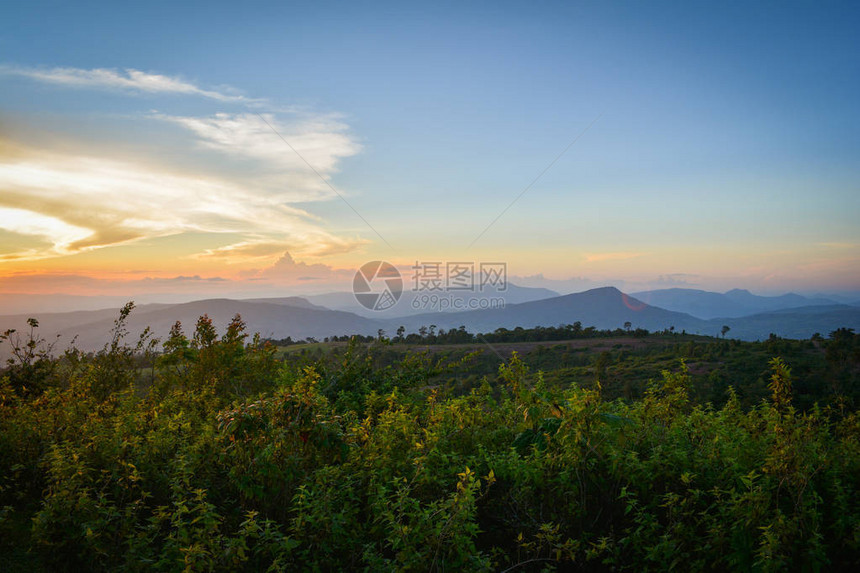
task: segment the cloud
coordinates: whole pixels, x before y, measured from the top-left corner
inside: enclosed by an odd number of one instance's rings
[[[0,293],[27,293],[34,294],[39,293],[46,294],[58,292],[71,293],[89,292],[100,284],[99,279],[74,273],[19,273],[8,275],[0,275]]]
[[[194,257],[201,260],[217,260],[227,264],[240,263],[246,263],[253,260],[270,261],[272,256],[292,250],[308,256],[319,257],[351,252],[370,242],[360,238],[344,238],[325,233],[311,233],[301,237],[304,244],[281,241],[272,241],[264,238],[247,240],[241,242],[207,250]]]
[[[225,289],[236,288],[236,281],[218,276],[205,277],[200,275],[186,276],[181,275],[164,277],[154,276],[139,277],[131,280],[99,277],[76,273],[64,273],[37,272],[33,273],[17,273],[5,276],[0,275],[0,293],[4,293],[4,297],[11,293],[46,294],[59,293],[90,296],[95,295],[109,295],[133,297],[141,293],[192,293],[198,296],[202,294],[223,294]]]
[[[216,248],[207,249],[203,252],[196,255],[196,258],[203,260],[218,260],[227,263],[257,259],[268,259],[275,255],[283,252],[288,247],[282,242],[273,242],[262,240],[257,241],[246,241]]]
[[[699,276],[694,274],[682,273],[671,273],[669,274],[659,275],[657,279],[652,283],[654,286],[667,287],[677,287],[698,286],[696,282],[691,282],[691,280],[696,280]]]
[[[302,158],[325,177],[327,173],[335,170],[340,159],[360,153],[361,147],[347,132],[348,126],[332,116],[322,116],[304,119],[291,125],[282,124],[271,114],[260,115],[245,113],[237,114],[219,113],[211,117],[189,117],[158,115],[156,117],[179,125],[195,134],[201,147],[215,150],[233,157],[255,160],[275,170],[298,169],[307,174],[309,170]]]
[[[0,292],[5,296],[10,293],[46,294],[59,293],[77,295],[100,296],[109,295],[135,298],[141,295],[165,294],[188,295],[190,300],[204,296],[217,296],[236,297],[238,293],[256,293],[269,296],[282,296],[285,292],[306,293],[305,286],[313,282],[312,290],[342,290],[350,288],[355,269],[337,269],[325,264],[296,261],[289,252],[281,251],[281,255],[275,263],[256,269],[241,271],[233,277],[193,275],[143,276],[130,277],[131,272],[118,272],[105,276],[94,276],[85,273],[65,272],[18,272],[0,276]]]
[[[333,199],[337,196],[327,182],[336,171],[341,160],[359,153],[362,147],[348,131],[348,126],[333,115],[306,116],[285,124],[272,114],[235,113],[220,113],[207,117],[173,116],[155,113],[152,117],[180,127],[192,137],[199,152],[214,152],[219,156],[213,163],[220,163],[241,173],[242,180],[257,187],[270,189],[278,194],[281,200],[307,202]]]
[[[164,278],[156,277],[146,277],[141,280],[152,282],[175,283],[198,282],[202,281],[205,282],[224,282],[228,280],[222,277],[201,277],[200,275],[186,276],[180,275],[180,276]]]
[[[339,237],[326,230],[320,217],[290,204],[333,199],[336,195],[327,183],[343,158],[358,154],[362,148],[336,114],[295,114],[287,121],[271,113],[221,113],[199,117],[152,113],[142,116],[161,126],[179,126],[181,136],[190,141],[181,148],[189,150],[176,158],[187,166],[181,170],[159,161],[146,161],[147,148],[141,149],[134,160],[117,159],[111,150],[80,152],[87,145],[66,145],[63,151],[25,147],[0,138],[0,230],[4,241],[0,261],[58,257],[145,239],[187,233],[212,233],[231,237],[234,243],[203,248],[196,258],[235,263],[271,262],[278,254],[288,250],[302,256],[321,256],[350,252],[369,242],[358,237]],[[171,94],[191,96],[254,107],[266,100],[245,97],[228,88],[206,89],[182,78],[130,69],[35,68],[0,66],[0,75],[16,75],[69,88],[109,89],[140,94]]]
[[[307,212],[284,203],[286,196],[278,190],[208,175],[171,172],[160,166],[89,156],[16,147],[14,153],[2,153],[11,144],[0,143],[0,229],[33,238],[32,245],[0,255],[0,259],[53,257],[125,243],[140,239],[190,232],[229,233],[247,237],[236,248],[267,242],[280,244],[277,253],[287,244],[296,252],[311,254],[353,249],[362,244],[362,240],[336,237],[322,228],[318,219]]]
[[[264,268],[242,273],[243,277],[250,279],[263,279],[283,283],[314,281],[326,283],[341,283],[347,280],[351,281],[355,273],[355,269],[336,269],[328,265],[319,263],[315,264],[310,264],[295,261],[289,252],[284,252],[283,256],[271,266]]]
[[[44,246],[50,244],[55,250],[60,251],[68,250],[72,244],[84,240],[92,234],[89,229],[70,224],[56,217],[17,208],[0,207],[0,228],[18,235],[38,237],[45,239],[42,244]],[[23,250],[14,250],[0,253],[0,260],[16,259],[35,256],[38,252],[37,248],[30,247]]]
[[[85,69],[66,67],[44,68],[32,68],[12,66],[0,66],[0,74],[21,76],[39,81],[68,87],[121,90],[154,94],[192,95],[224,102],[246,104],[265,104],[265,100],[252,98],[222,91],[204,89],[184,79],[127,68],[123,70],[101,68]]]

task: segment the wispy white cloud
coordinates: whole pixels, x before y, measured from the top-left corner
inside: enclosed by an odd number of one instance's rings
[[[0,139],[0,228],[15,238],[14,245],[0,250],[0,261],[56,257],[143,239],[189,232],[217,233],[235,238],[233,244],[202,249],[195,259],[268,264],[287,249],[300,256],[320,256],[351,251],[368,242],[357,237],[339,237],[326,230],[318,216],[290,204],[332,199],[335,194],[327,182],[344,158],[357,154],[362,148],[336,114],[309,113],[291,114],[288,121],[269,112],[262,116],[247,110],[268,102],[239,94],[230,88],[207,89],[182,78],[132,69],[29,68],[0,65],[0,75],[16,75],[68,88],[114,89],[123,93],[184,95],[241,105],[246,111],[199,117],[154,113],[144,116],[165,126],[178,126],[189,141],[186,150],[193,167],[180,171],[161,161],[115,159],[110,151],[85,153],[51,151],[26,147]]]
[[[265,238],[255,238],[220,247],[208,249],[196,255],[197,260],[217,260],[228,264],[236,262],[259,261],[269,260],[274,256],[282,253],[290,246],[281,241],[266,240]]]
[[[160,115],[154,116],[180,126],[194,134],[200,147],[214,150],[232,157],[255,161],[272,173],[278,174],[287,171],[297,171],[317,182],[313,186],[321,189],[327,186],[310,171],[302,158],[324,177],[330,176],[341,159],[355,155],[361,151],[361,146],[348,132],[348,126],[333,116],[321,115],[305,118],[293,123],[285,124],[269,113],[262,116],[251,113],[228,114],[219,113],[209,117],[191,117]],[[290,143],[288,147],[281,137]]]
[[[4,207],[0,206],[0,228],[18,235],[42,238],[45,244],[53,245],[53,249],[60,252],[68,250],[72,244],[84,240],[92,234],[91,230],[68,223],[60,218],[25,209]],[[18,250],[12,249],[0,254],[0,260],[39,256],[39,247],[30,246]]]
[[[278,240],[272,236],[251,238],[226,246],[208,249],[194,257],[200,260],[216,260],[227,264],[242,263],[247,263],[255,261],[270,262],[273,256],[281,254],[289,250],[308,256],[317,257],[353,252],[360,247],[369,243],[366,239],[343,237],[339,237],[323,232],[308,232],[303,234],[298,232],[291,241]]]
[[[254,105],[265,103],[262,99],[251,98],[235,93],[229,88],[225,90],[204,89],[185,79],[127,68],[122,70],[104,68],[86,69],[68,67],[34,68],[4,65],[0,67],[0,74],[21,76],[39,81],[68,87],[121,90],[154,94],[192,95],[224,102]]]
[[[337,246],[350,249],[363,243],[357,239],[350,240],[335,236],[324,229],[317,218],[305,211],[286,204],[277,192],[213,176],[172,172],[149,165],[103,158],[27,149],[17,146],[14,153],[0,155],[0,228],[19,235],[28,235],[42,239],[26,249],[4,253],[1,258],[45,258],[120,244],[139,239],[189,232],[227,233],[250,237],[245,243],[277,242],[281,252],[286,244],[297,253],[313,254]]]

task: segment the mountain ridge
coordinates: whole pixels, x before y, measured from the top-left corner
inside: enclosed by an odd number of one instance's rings
[[[817,305],[781,309],[739,317],[718,317],[708,320],[649,304],[614,287],[608,286],[555,297],[507,305],[503,308],[424,313],[406,316],[370,318],[345,311],[328,309],[312,303],[302,297],[286,297],[263,299],[208,298],[184,303],[143,305],[132,312],[128,320],[129,341],[134,341],[147,326],[163,341],[176,321],[182,322],[185,334],[191,336],[200,316],[207,314],[221,333],[235,314],[240,314],[247,325],[247,332],[275,339],[290,337],[297,340],[352,334],[375,335],[380,329],[391,335],[402,325],[409,332],[417,332],[421,326],[449,329],[464,326],[471,332],[492,332],[499,328],[554,326],[579,322],[585,327],[593,326],[601,330],[623,328],[628,321],[632,329],[643,328],[652,331],[672,330],[719,337],[723,325],[728,326],[730,336],[747,340],[764,339],[772,333],[789,338],[808,338],[816,332],[825,335],[839,327],[860,329],[860,307],[841,304]],[[60,349],[74,338],[78,348],[85,351],[100,350],[109,338],[119,310],[104,310],[51,313],[36,317],[41,323],[40,334],[50,342],[60,335]],[[0,332],[14,327],[25,332],[27,314],[0,316]],[[8,354],[8,345],[0,346],[0,356]]]
[[[818,297],[807,297],[793,293],[788,293],[777,296],[766,296],[756,295],[745,289],[734,289],[721,293],[696,289],[676,288],[669,288],[632,293],[633,296],[659,307],[689,314],[698,318],[708,320],[718,318],[734,318],[787,308],[797,308],[805,306],[825,306],[839,303],[830,299]]]

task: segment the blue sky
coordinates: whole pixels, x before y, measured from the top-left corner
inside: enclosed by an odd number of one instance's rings
[[[442,3],[405,5],[401,3],[144,3],[131,6],[31,2],[6,6],[0,27],[0,134],[8,149],[0,183],[19,192],[7,195],[0,275],[17,276],[0,290],[51,284],[57,272],[121,283],[132,269],[157,279],[189,274],[224,277],[238,290],[248,278],[285,286],[312,267],[335,283],[366,260],[507,260],[512,275],[570,279],[569,288],[609,282],[632,289],[675,284],[721,290],[739,286],[762,292],[860,290],[860,105],[860,51],[857,39],[860,9],[849,3]],[[371,225],[371,229],[259,122],[258,112],[270,119]],[[170,189],[180,199],[133,200],[137,220],[115,203],[130,194],[147,195],[148,185]],[[591,123],[586,133],[470,248],[470,242]],[[277,277],[273,270],[286,250],[299,267]],[[189,208],[210,192],[224,195],[217,208]],[[67,215],[71,196],[90,205],[90,214]],[[172,173],[170,180],[143,180],[141,172]],[[81,178],[71,193],[59,180]],[[124,169],[140,184],[123,187]],[[80,156],[96,159],[83,173]]]

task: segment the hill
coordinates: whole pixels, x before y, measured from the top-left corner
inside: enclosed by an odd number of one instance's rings
[[[312,303],[305,297],[291,296],[289,297],[257,298],[249,299],[239,299],[245,302],[276,304],[310,309],[323,310],[332,310],[332,309]]]
[[[599,329],[617,329],[629,322],[632,329],[641,328],[651,331],[660,331],[672,328],[677,332],[718,336],[723,325],[730,326],[729,337],[750,340],[767,339],[771,333],[787,338],[807,339],[817,332],[825,335],[841,326],[860,330],[860,307],[845,305],[809,306],[765,312],[743,317],[721,317],[708,320],[647,304],[612,287],[603,287],[579,293],[508,305],[503,308],[450,312],[437,312],[387,318],[386,313],[373,313],[368,317],[341,310],[331,310],[300,297],[288,297],[244,300],[210,299],[178,304],[147,304],[135,309],[128,321],[129,336],[135,339],[148,325],[155,336],[163,339],[177,320],[183,324],[186,334],[191,334],[199,317],[207,313],[221,333],[235,314],[241,314],[249,332],[276,339],[291,337],[296,340],[353,334],[374,335],[381,329],[391,336],[403,325],[408,332],[417,332],[421,326],[450,330],[464,326],[471,332],[492,332],[499,328],[555,326],[580,322],[583,327],[593,326]],[[49,341],[60,338],[55,350],[62,351],[73,339],[78,348],[85,351],[99,350],[108,341],[117,313],[116,308],[76,312],[39,314],[40,334]],[[0,331],[13,328],[26,332],[28,314],[0,316]],[[1,345],[0,360],[8,355],[8,345]]]
[[[323,337],[335,334],[375,334],[382,323],[346,312],[323,309],[299,299],[298,305],[286,304],[282,298],[280,303],[223,299],[210,299],[174,305],[147,305],[132,312],[127,325],[130,339],[136,338],[149,326],[154,335],[164,339],[176,321],[180,321],[186,334],[191,334],[199,317],[207,313],[221,333],[235,314],[240,314],[248,326],[248,332],[259,332],[263,337],[303,339],[307,337]],[[108,340],[118,311],[116,309],[39,315],[40,333],[50,341],[61,335],[57,350],[62,350],[76,337],[76,347],[85,351],[99,350]],[[27,315],[0,316],[0,326],[4,331],[8,328],[25,329]],[[3,346],[0,351],[6,352],[9,347]]]
[[[826,336],[831,332],[841,327],[845,327],[860,330],[860,308],[847,305],[831,305],[827,306],[811,306],[773,311],[739,318],[717,319],[710,321],[716,329],[720,323],[728,325],[731,329],[727,336],[744,340],[765,340],[772,333],[784,338],[807,339],[816,333]]]
[[[412,316],[422,314],[421,310],[427,311],[427,305],[422,305],[422,300],[428,296],[447,297],[449,293],[433,293],[422,291],[412,291],[408,279],[404,278],[404,290],[398,303],[390,309],[382,312],[369,310],[359,304],[352,292],[336,292],[310,296],[306,297],[310,302],[330,309],[347,311],[369,318],[390,318]],[[547,288],[523,287],[508,282],[505,292],[480,292],[462,291],[454,294],[458,299],[462,299],[466,305],[471,304],[467,301],[492,298],[502,298],[505,305],[509,305],[558,297],[558,293]],[[455,309],[437,309],[444,312],[455,312]]]
[[[714,327],[707,322],[688,315],[651,306],[612,287],[603,287],[582,292],[535,301],[509,305],[501,309],[489,309],[448,313],[429,313],[397,320],[388,320],[389,325],[402,324],[409,330],[414,330],[423,325],[434,324],[441,328],[456,328],[464,324],[471,331],[489,332],[501,327],[508,328],[541,326],[555,326],[561,324],[571,324],[578,321],[584,326],[594,326],[600,329],[620,328],[629,321],[633,328],[644,328],[650,330],[663,330],[674,326],[677,331],[686,330],[690,332],[713,334]]]
[[[826,306],[837,304],[832,300],[818,297],[811,298],[791,293],[779,296],[761,296],[752,294],[748,290],[736,289],[721,293],[692,289],[672,288],[633,293],[632,296],[653,305],[670,310],[686,313],[698,318],[707,319],[745,316],[783,309],[810,306]]]

